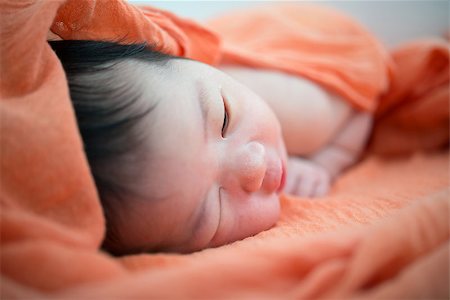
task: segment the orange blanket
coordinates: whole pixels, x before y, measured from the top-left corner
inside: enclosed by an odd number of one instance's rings
[[[238,14],[229,23],[226,16],[210,24],[214,32],[195,23],[152,8],[139,9],[118,1],[28,1],[4,1],[0,3],[0,49],[1,203],[1,296],[5,298],[69,297],[78,299],[99,297],[108,298],[325,298],[448,298],[449,269],[448,114],[448,43],[440,40],[421,41],[402,46],[388,54],[370,34],[347,18],[329,10],[309,7],[303,9],[285,8],[254,12],[254,19]],[[357,107],[376,112],[377,122],[373,138],[366,158],[337,181],[328,197],[315,201],[287,196],[282,196],[282,218],[273,229],[233,244],[188,255],[162,254],[146,254],[116,258],[98,250],[105,228],[101,208],[82,148],[69,98],[63,70],[46,42],[49,28],[63,39],[103,39],[130,42],[146,41],[169,53],[186,56],[212,64],[233,62],[257,67],[276,68],[311,78],[344,96]],[[393,153],[401,156],[386,158],[380,157],[375,153]],[[259,29],[251,24],[268,25]]]

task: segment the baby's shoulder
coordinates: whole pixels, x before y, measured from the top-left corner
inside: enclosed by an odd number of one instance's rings
[[[309,154],[323,146],[336,132],[350,115],[352,111],[351,106],[341,98],[315,82],[303,77],[279,71],[234,66],[220,68],[225,72],[251,89],[261,97],[272,109],[281,123],[287,147],[292,149],[296,154]]]

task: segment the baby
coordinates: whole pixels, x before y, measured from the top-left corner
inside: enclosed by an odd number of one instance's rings
[[[107,222],[107,232],[103,247],[115,255],[153,251],[189,252],[225,244],[256,234],[273,226],[280,216],[279,193],[283,192],[305,197],[318,197],[326,194],[332,181],[342,170],[355,162],[365,142],[371,126],[371,117],[367,114],[355,112],[345,101],[310,81],[280,72],[232,66],[222,66],[217,69],[199,62],[156,52],[141,44],[123,45],[107,42],[85,41],[58,41],[49,43],[60,59],[67,75],[70,92],[85,150],[104,210]]]

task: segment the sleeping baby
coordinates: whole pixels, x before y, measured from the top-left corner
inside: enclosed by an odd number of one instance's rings
[[[364,146],[371,127],[371,115],[355,110],[337,95],[306,79],[282,72],[228,65],[222,65],[217,68],[192,60],[160,53],[143,44],[122,45],[113,42],[65,40],[49,42],[61,61],[67,76],[70,93],[84,147],[103,207],[107,223],[107,232],[103,247],[115,255],[154,251],[190,252],[226,244],[255,234],[272,227],[278,219],[280,211],[279,194],[283,192],[305,197],[320,197],[326,195],[332,181],[346,168],[355,163]]]

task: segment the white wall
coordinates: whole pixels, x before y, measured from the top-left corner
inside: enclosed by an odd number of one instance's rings
[[[405,40],[433,35],[444,35],[449,29],[449,0],[430,0],[412,1],[408,0],[386,1],[374,1],[309,1],[331,6],[343,11],[351,15],[362,23],[377,36],[388,46],[393,46]],[[150,5],[168,10],[180,15],[202,21],[224,12],[250,6],[270,4],[276,1],[160,1],[130,0],[131,3]]]

